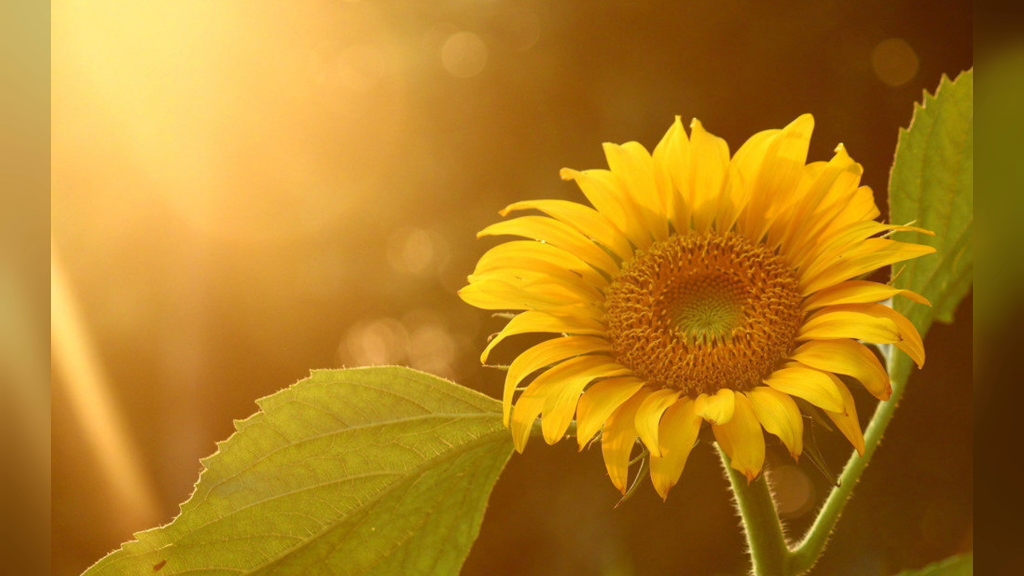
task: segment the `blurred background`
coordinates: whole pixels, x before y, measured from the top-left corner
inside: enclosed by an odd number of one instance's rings
[[[817,119],[809,158],[824,161],[840,141],[861,164],[882,208],[896,139],[923,91],[973,65],[971,2],[795,2],[780,6],[749,2],[545,2],[526,0],[362,1],[352,2],[53,2],[51,32],[52,574],[76,575],[137,531],[168,522],[191,492],[202,458],[256,408],[254,401],[302,378],[313,368],[399,363],[447,377],[497,397],[503,374],[478,365],[479,351],[503,322],[460,302],[455,293],[491,241],[473,239],[511,201],[530,198],[583,199],[574,186],[559,180],[558,169],[603,167],[602,142],[635,140],[653,148],[675,116],[698,117],[734,151],[755,131],[782,126],[806,111]],[[571,442],[515,455],[497,485],[478,541],[462,574],[585,575],[744,574],[747,559],[720,465],[709,446],[695,451],[680,484],[663,504],[648,484],[620,508],[597,449],[578,455]],[[936,325],[928,337],[929,363],[914,379],[898,414],[815,574],[887,575],[973,548],[972,297],[967,297],[952,326]],[[791,532],[802,532],[829,485],[807,458],[796,465],[776,446],[768,451]],[[837,473],[850,450],[839,436],[818,436],[826,460]],[[507,345],[493,360],[508,362],[523,342]],[[866,394],[858,400],[863,420],[874,406]]]

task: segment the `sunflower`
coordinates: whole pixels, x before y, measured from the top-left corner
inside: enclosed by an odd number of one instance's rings
[[[459,294],[468,304],[488,310],[517,312],[483,350],[482,363],[498,343],[515,334],[542,333],[554,336],[525,350],[508,366],[503,397],[504,419],[521,453],[539,416],[544,439],[551,445],[565,436],[575,416],[577,441],[581,450],[599,435],[604,461],[612,483],[624,494],[638,438],[648,453],[652,483],[663,499],[679,478],[705,421],[736,470],[752,481],[764,467],[766,432],[778,437],[794,459],[802,453],[803,411],[821,410],[862,454],[865,443],[848,383],[857,382],[878,399],[887,400],[892,392],[889,378],[877,355],[863,344],[892,344],[921,366],[926,358],[920,334],[906,318],[881,302],[900,296],[927,305],[920,295],[859,278],[885,266],[929,254],[934,248],[891,240],[891,233],[919,228],[881,224],[871,188],[859,185],[862,169],[840,144],[830,162],[805,163],[814,120],[805,114],[783,128],[754,134],[731,158],[728,145],[694,120],[688,136],[678,117],[652,153],[636,142],[603,145],[610,170],[561,170],[562,179],[575,181],[592,206],[558,199],[515,202],[499,213],[534,212],[488,226],[477,235],[524,237],[487,250]]]

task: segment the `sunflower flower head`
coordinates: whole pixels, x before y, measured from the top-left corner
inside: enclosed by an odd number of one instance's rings
[[[925,358],[922,340],[911,322],[881,302],[898,295],[926,305],[922,296],[859,278],[880,268],[931,253],[933,248],[890,239],[891,232],[921,229],[880,223],[872,189],[859,185],[862,169],[840,145],[830,162],[805,163],[814,119],[805,114],[784,128],[757,133],[731,156],[727,144],[694,120],[688,136],[678,117],[652,153],[636,142],[604,145],[609,170],[562,170],[562,179],[575,181],[591,205],[559,200],[520,201],[505,208],[500,214],[532,212],[488,226],[478,236],[521,236],[486,251],[459,296],[481,309],[517,312],[485,348],[481,361],[506,337],[528,333],[548,334],[552,337],[524,351],[508,366],[503,397],[505,424],[511,428],[516,449],[522,452],[539,417],[544,439],[551,444],[563,438],[575,417],[580,450],[599,435],[606,468],[614,485],[625,493],[633,453],[639,440],[649,453],[651,480],[663,499],[678,480],[705,421],[737,470],[753,480],[764,466],[766,432],[778,437],[795,459],[802,453],[803,410],[821,410],[862,454],[865,444],[847,381],[886,401],[892,391],[888,375],[877,356],[863,344],[893,344],[922,366]]]

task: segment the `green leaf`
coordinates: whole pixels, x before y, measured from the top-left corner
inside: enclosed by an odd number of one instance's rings
[[[965,553],[965,554],[954,556],[930,565],[918,570],[910,570],[902,572],[897,576],[973,576],[973,553]]]
[[[237,432],[220,444],[218,452],[206,459],[194,492],[171,524],[144,532],[87,570],[86,576],[159,574],[200,576],[252,574],[296,575],[457,574],[479,530],[489,494],[513,449],[510,434],[503,428],[500,403],[454,383],[408,369],[391,367],[314,371],[311,377],[257,402],[261,411],[235,424]]]
[[[912,321],[924,337],[933,320],[951,323],[956,308],[973,283],[973,69],[961,73],[953,82],[944,76],[934,96],[925,93],[923,104],[916,104],[909,128],[900,132],[895,159],[890,179],[890,219],[895,225],[916,221],[916,226],[935,232],[935,237],[913,232],[897,234],[899,240],[934,246],[938,252],[896,267],[897,277],[894,284],[901,288],[909,288],[932,301],[931,309],[897,298],[894,307]]]

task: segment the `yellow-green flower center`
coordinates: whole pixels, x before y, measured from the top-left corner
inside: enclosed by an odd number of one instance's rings
[[[655,244],[628,262],[606,291],[606,323],[616,359],[651,384],[679,389],[688,394],[713,393],[720,389],[749,390],[761,383],[791,352],[802,318],[798,285],[794,271],[775,253],[740,236],[688,233]]]
[[[712,273],[708,274],[697,274],[684,278],[682,282],[670,287],[671,293],[666,294],[666,300],[669,304],[672,322],[685,342],[691,345],[708,344],[724,342],[732,335],[733,331],[741,326],[744,319],[743,303],[747,291],[742,283],[724,274]]]

